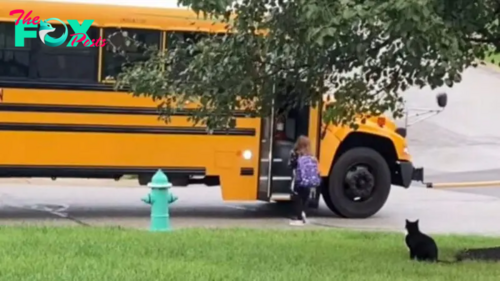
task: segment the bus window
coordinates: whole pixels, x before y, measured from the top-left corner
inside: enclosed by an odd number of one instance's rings
[[[214,35],[222,40],[227,36],[232,36],[225,33],[217,33],[197,32],[175,31],[171,32],[167,32],[167,49],[173,49],[179,45],[184,46],[197,43],[198,41],[211,35]]]
[[[33,48],[35,61],[31,63],[34,67],[32,77],[41,80],[58,80],[84,82],[97,82],[98,60],[98,47],[84,47],[82,43],[78,43],[77,47],[67,47],[68,42],[73,39],[70,36],[65,43],[57,47],[50,47],[44,44],[40,40],[36,40],[37,44]],[[98,40],[99,35],[99,29],[92,27],[87,31],[87,35],[92,39]],[[57,25],[52,25],[57,29],[50,35],[56,38],[63,34],[64,28]],[[68,34],[75,34],[72,29],[68,24]]]
[[[206,37],[214,35],[222,40],[223,40],[228,33],[215,33],[217,34],[204,32],[184,31],[174,31],[172,32],[167,32],[167,49],[172,50],[178,47],[185,48],[190,45],[195,44],[199,41]],[[189,59],[195,56],[197,53],[195,52],[189,57],[187,59],[182,65],[178,65],[178,67],[182,68],[189,63]],[[181,69],[175,71],[177,73],[183,70]]]
[[[15,47],[15,28],[14,23],[10,23],[0,22],[0,78],[29,78],[30,52],[32,40],[29,39],[25,40],[25,47]]]
[[[123,63],[125,63],[127,59],[131,62],[135,62],[147,59],[144,55],[146,49],[138,46],[126,38],[133,38],[139,42],[144,44],[148,47],[153,47],[160,48],[161,36],[161,32],[153,30],[129,29],[108,28],[104,30],[104,38],[107,40],[104,48],[104,55],[102,77],[103,80],[112,80],[120,73]],[[123,51],[125,53],[125,57],[113,51],[114,48],[119,51]]]
[[[192,32],[176,31],[174,32],[168,32],[167,35],[167,48],[169,49],[173,49],[178,46],[184,46],[197,43],[197,42],[203,38],[207,37],[210,33],[202,32]]]

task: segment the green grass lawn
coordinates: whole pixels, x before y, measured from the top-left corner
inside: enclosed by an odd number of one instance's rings
[[[329,230],[304,230],[292,231],[232,229],[218,230],[199,229],[179,230],[169,233],[151,233],[144,231],[97,228],[40,228],[0,227],[0,280],[17,281],[68,281],[72,280],[107,281],[117,281],[194,280],[198,281],[211,280],[334,280],[338,281],[367,280],[371,281],[404,280],[448,280],[453,281],[500,280],[500,265],[492,263],[429,264],[410,262],[401,232],[396,234]],[[436,239],[442,250],[444,259],[450,259],[455,251],[464,247],[480,247],[500,245],[500,238],[437,236]]]

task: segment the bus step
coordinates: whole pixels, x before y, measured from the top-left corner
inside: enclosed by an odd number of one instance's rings
[[[273,201],[290,201],[291,199],[291,194],[289,193],[274,193],[273,195],[272,193],[270,200]]]

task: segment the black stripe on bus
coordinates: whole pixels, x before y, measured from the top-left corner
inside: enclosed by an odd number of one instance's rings
[[[128,89],[118,90],[114,89],[113,85],[97,83],[97,82],[84,83],[74,82],[48,82],[24,80],[0,80],[0,88],[11,88],[34,89],[38,89],[45,90],[49,89],[58,90],[88,91],[104,91],[109,92],[113,91],[122,92],[128,92]]]
[[[75,124],[56,124],[34,123],[0,123],[0,131],[26,131],[49,132],[78,132],[101,133],[113,133],[136,134],[161,134],[182,135],[221,135],[244,136],[255,136],[256,134],[255,129],[249,128],[239,128],[224,130],[214,130],[212,134],[209,134],[205,127],[181,127],[159,126],[137,126],[115,125],[97,125]]]
[[[207,174],[205,168],[199,167],[145,167],[123,166],[75,166],[67,165],[63,166],[51,165],[10,165],[0,165],[0,177],[17,177],[21,176],[38,177],[80,177],[109,178],[113,178],[113,176],[120,176],[126,174],[154,174],[159,168],[168,175],[198,175],[203,176]]]
[[[158,109],[153,107],[131,107],[109,106],[77,105],[68,105],[46,104],[35,104],[13,103],[0,103],[0,112],[33,112],[56,113],[70,113],[93,114],[111,114],[134,115],[159,115]],[[181,110],[176,110],[171,116],[188,116],[193,113],[194,109],[183,109]],[[242,111],[234,111],[232,116],[239,117],[246,117],[249,116]]]

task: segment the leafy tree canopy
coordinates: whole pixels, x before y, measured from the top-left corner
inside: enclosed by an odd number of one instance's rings
[[[245,108],[250,115],[265,116],[269,114],[272,104],[287,109],[299,105],[317,105],[326,93],[334,93],[334,101],[324,113],[324,121],[339,124],[352,124],[357,114],[376,115],[390,110],[398,118],[402,111],[402,92],[410,86],[429,87],[450,86],[461,81],[461,73],[492,49],[497,50],[500,45],[500,0],[274,0],[179,0],[179,5],[190,6],[199,16],[225,22],[231,34],[208,36],[196,42],[178,42],[175,49],[165,53],[152,51],[148,60],[129,64],[117,78],[117,87],[128,87],[133,94],[149,96],[161,102],[162,116],[167,117],[187,101],[197,100],[201,105],[191,116],[195,122],[206,123],[211,129],[234,126],[233,110]]]

